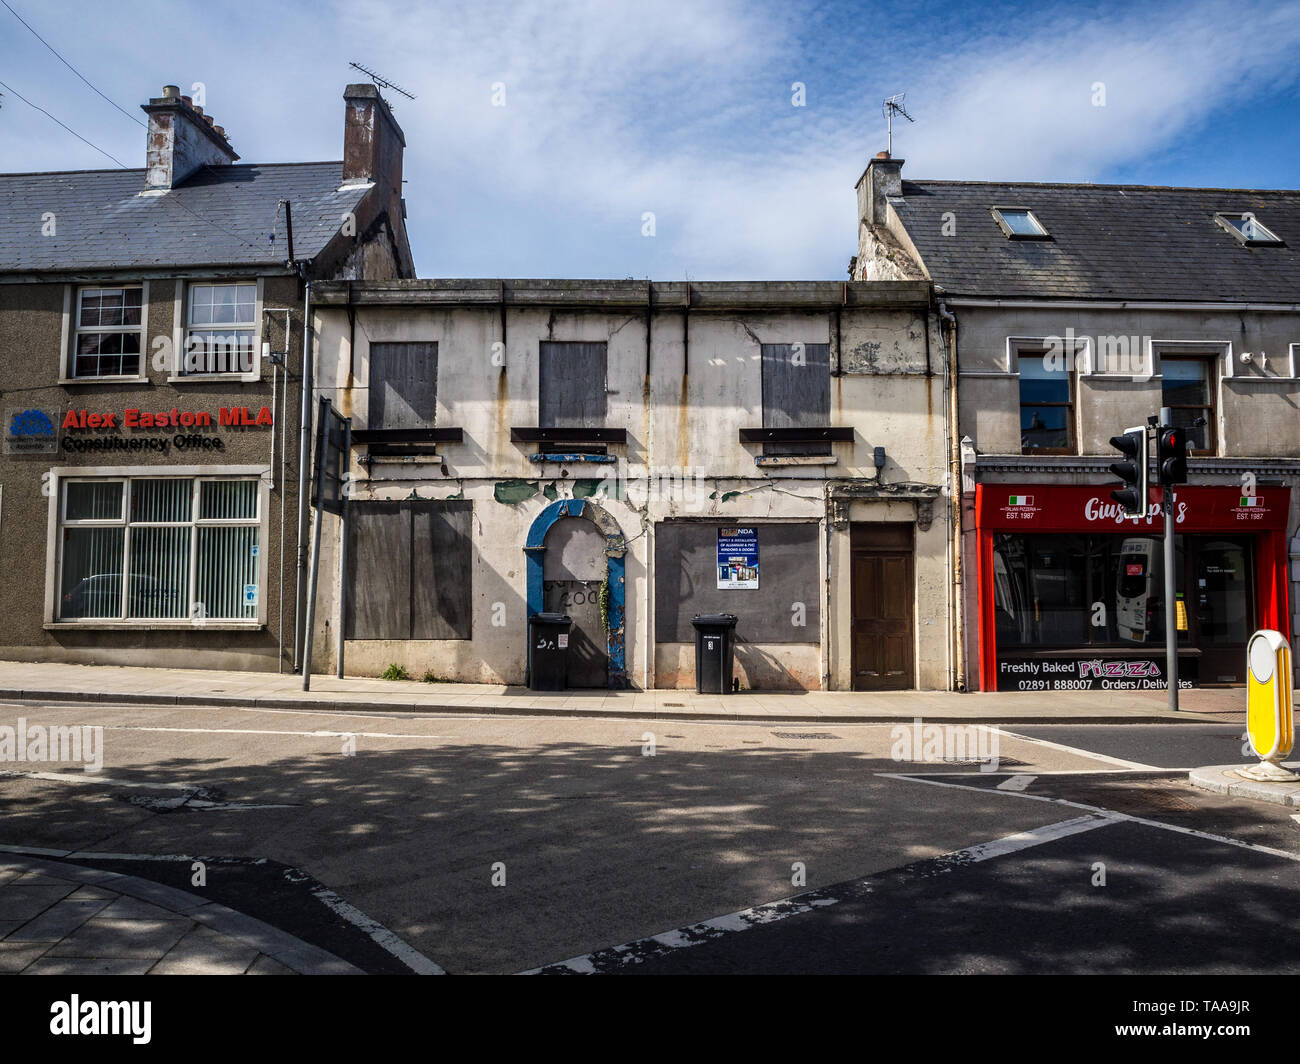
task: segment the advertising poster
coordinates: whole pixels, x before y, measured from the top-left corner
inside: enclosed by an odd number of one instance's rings
[[[718,589],[757,589],[759,585],[759,561],[757,528],[719,528],[717,546],[718,579],[717,584]]]

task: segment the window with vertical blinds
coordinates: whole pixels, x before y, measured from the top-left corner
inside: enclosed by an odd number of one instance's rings
[[[260,595],[258,556],[260,539],[259,484],[256,478],[121,478],[64,481],[60,513],[59,620],[257,620]]]

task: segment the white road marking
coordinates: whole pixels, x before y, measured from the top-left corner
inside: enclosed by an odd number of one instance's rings
[[[1159,767],[1144,764],[1099,753],[1009,731],[995,726],[993,730],[1008,738],[1065,752],[1125,768],[1151,770]]]
[[[335,892],[324,887],[311,890],[312,895],[332,911],[361,930],[380,946],[417,974],[424,975],[446,975],[445,970],[378,922],[345,901]]]
[[[531,969],[519,974],[597,974],[664,955],[674,950],[693,947],[719,938],[822,908],[871,893],[874,880],[895,870],[884,870],[871,877],[811,891],[779,901],[750,908],[585,955]],[[969,864],[982,862],[1114,823],[1116,818],[1102,811],[1007,836],[912,863],[943,873]]]
[[[1007,791],[1024,791],[1032,784],[1037,777],[1034,775],[1019,774],[1010,777],[997,785],[996,789]]]
[[[1300,863],[1300,854],[1201,831],[1197,829],[1167,823],[1105,809],[1091,805],[1053,797],[1022,792],[1002,791],[956,783],[945,782],[932,777],[914,776],[902,773],[882,773],[878,775],[904,781],[960,789],[993,795],[1000,795],[1056,804],[1107,816],[1117,822],[1131,822],[1268,854]]]
[[[382,948],[417,974],[446,974],[442,968],[408,944],[394,933],[360,910],[343,900],[337,893],[321,885],[309,891],[315,898],[337,915],[362,931]],[[188,863],[198,860],[214,863],[229,863],[218,858],[170,854],[143,854],[88,851],[72,851],[0,844],[0,853],[10,853],[54,857],[72,860],[177,862]],[[308,877],[296,869],[287,869],[285,878],[292,882],[300,882]],[[267,863],[266,857],[248,861],[236,861],[241,865],[255,866]]]
[[[187,784],[164,781],[127,781],[90,772],[80,773],[26,772],[0,770],[0,776],[26,778],[52,782],[84,783],[126,788],[153,789],[161,788],[176,789],[186,791],[201,791],[203,788]]]

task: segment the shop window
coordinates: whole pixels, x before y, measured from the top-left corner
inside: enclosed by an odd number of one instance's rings
[[[763,428],[824,428],[830,424],[830,401],[829,344],[790,343],[761,345],[762,410]],[[831,455],[830,442],[764,443],[764,456]]]
[[[438,344],[434,342],[408,342],[404,343],[373,343],[369,349],[368,407],[367,428],[371,430],[390,430],[432,428],[435,422],[437,389]]]
[[[472,634],[472,588],[471,503],[467,501],[359,501],[352,502],[348,519],[348,589],[344,622],[345,638],[359,640],[470,639]]]
[[[257,285],[249,283],[191,284],[189,288],[186,343],[181,368],[182,375],[251,375],[256,371],[257,309]]]
[[[141,374],[141,353],[143,345],[143,290],[141,286],[87,287],[78,290],[71,376],[75,378],[138,378]]]
[[[1019,351],[1018,356],[1021,439],[1023,453],[1075,454],[1073,376],[1065,360],[1042,351]]]
[[[1162,355],[1160,360],[1162,381],[1162,405],[1170,408],[1173,426],[1185,429],[1192,454],[1212,455],[1216,453],[1214,392],[1215,388],[1213,360],[1208,358]]]
[[[61,490],[58,619],[63,620],[214,620],[251,621],[257,619],[260,596],[258,554],[260,535],[258,479],[123,478],[64,481]]]

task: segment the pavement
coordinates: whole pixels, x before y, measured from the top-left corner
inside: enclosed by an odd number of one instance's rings
[[[0,852],[0,973],[38,975],[190,975],[361,974],[359,969],[328,952],[254,918],[185,891],[129,875],[26,855]]]
[[[437,683],[313,675],[309,692],[302,691],[302,676],[290,673],[242,672],[42,663],[0,662],[0,698],[47,701],[132,702],[138,704],[223,706],[269,709],[316,709],[335,712],[398,711],[451,714],[584,717],[747,722],[813,721],[828,723],[902,721],[1016,723],[1148,723],[1245,719],[1243,688],[1202,688],[1180,692],[1180,713],[1169,712],[1164,691],[1080,691],[968,693],[939,692],[799,692],[753,691],[724,696],[698,694],[688,690],[576,690],[548,693],[517,686]]]

